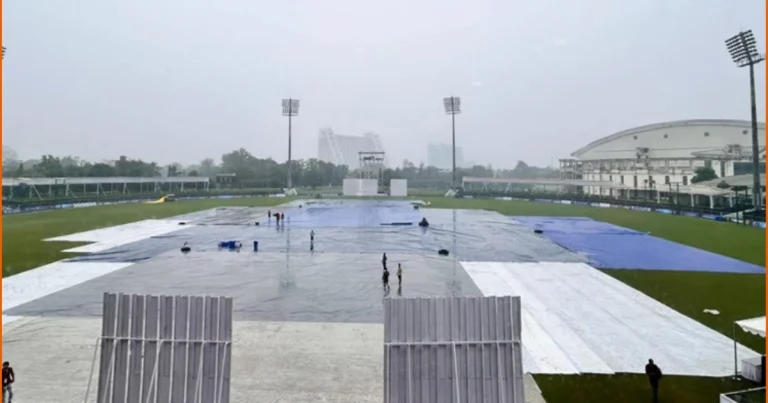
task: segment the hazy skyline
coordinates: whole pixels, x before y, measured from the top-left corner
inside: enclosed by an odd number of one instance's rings
[[[749,119],[748,70],[735,67],[723,42],[743,29],[753,29],[761,52],[765,52],[765,1],[749,0],[730,2],[699,0],[624,2],[601,0],[527,2],[435,0],[376,3],[340,0],[272,2],[171,0],[165,2],[84,0],[75,2],[5,2],[2,44],[8,48],[3,65],[3,141],[25,159],[47,154],[76,156],[96,161],[124,155],[165,164],[179,162],[186,165],[242,147],[261,158],[287,159],[287,118],[281,116],[281,98],[301,99],[300,115],[293,119],[293,158],[316,158],[319,128],[332,127],[337,134],[360,135],[368,131],[379,133],[392,165],[406,159],[426,162],[427,143],[451,143],[451,120],[443,111],[442,98],[452,95],[462,98],[462,114],[456,117],[458,143],[468,161],[512,169],[518,159],[543,167],[594,140],[636,126],[682,119]],[[765,121],[765,64],[759,65],[757,75],[759,120]]]

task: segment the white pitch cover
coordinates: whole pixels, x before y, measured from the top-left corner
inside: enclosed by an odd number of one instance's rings
[[[620,281],[584,263],[557,263],[551,262],[529,263],[461,262],[462,265],[485,296],[520,296],[522,303],[522,325],[523,363],[526,372],[552,374],[587,373],[643,373],[648,359],[653,359],[662,369],[665,374],[720,377],[733,374],[733,340],[655,300]],[[739,346],[738,357],[745,359],[759,355],[745,346]]]
[[[7,310],[34,300],[113,272],[129,266],[134,263],[98,262],[71,262],[59,261],[17,274],[3,279],[2,309]],[[18,317],[10,317],[3,315],[3,324],[9,323]]]
[[[150,219],[127,224],[103,228],[46,239],[44,241],[69,242],[93,242],[88,244],[64,250],[64,252],[77,253],[96,253],[131,243],[150,238],[154,236],[162,235],[181,230],[189,228],[178,224],[182,221],[176,220],[158,220]]]

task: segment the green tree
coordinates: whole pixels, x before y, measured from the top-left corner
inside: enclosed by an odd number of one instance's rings
[[[200,162],[199,166],[199,173],[203,176],[214,176],[217,172],[217,167],[214,159],[210,158],[206,158]]]
[[[40,162],[33,166],[33,170],[38,172],[41,176],[46,177],[64,177],[64,171],[60,159],[51,155],[45,155],[41,158]]]
[[[714,170],[710,167],[700,167],[695,170],[695,176],[691,179],[691,183],[697,183],[715,179],[718,177]]]
[[[115,168],[107,164],[103,163],[98,163],[87,166],[87,176],[92,177],[109,177],[116,176],[116,172]]]

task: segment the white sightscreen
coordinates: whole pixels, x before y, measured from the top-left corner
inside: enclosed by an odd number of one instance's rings
[[[407,179],[391,179],[390,184],[390,196],[397,197],[403,197],[407,196]]]
[[[359,179],[343,179],[343,196],[356,196],[358,192],[359,184]]]

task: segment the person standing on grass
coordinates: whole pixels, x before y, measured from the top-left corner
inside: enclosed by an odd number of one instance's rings
[[[652,402],[657,403],[658,401],[658,396],[659,382],[662,377],[662,372],[660,368],[656,365],[652,359],[648,359],[648,363],[645,367],[645,372],[648,377],[652,390]]]
[[[15,375],[13,370],[8,361],[4,361],[2,368],[2,386],[3,384],[2,395],[3,403],[6,403],[6,397],[7,399],[7,403],[12,403],[13,393],[12,389],[12,385],[15,381]]]
[[[314,230],[311,230],[310,235],[310,251],[314,251],[314,237],[315,233]]]
[[[398,279],[398,286],[400,286],[402,282],[402,268],[400,263],[398,263],[397,275]]]
[[[386,272],[387,268],[386,264],[387,262],[387,257],[386,253],[384,253],[382,258],[382,262],[383,268]]]

